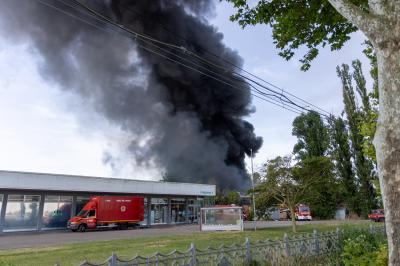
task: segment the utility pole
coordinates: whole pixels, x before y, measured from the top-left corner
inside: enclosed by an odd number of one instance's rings
[[[253,215],[253,221],[254,231],[256,231],[256,223],[255,218],[256,214],[255,199],[255,192],[254,179],[253,162],[253,151],[254,150],[250,149],[251,155],[250,157],[251,161],[251,179],[253,192],[252,195]]]

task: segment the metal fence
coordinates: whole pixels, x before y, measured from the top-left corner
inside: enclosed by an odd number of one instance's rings
[[[160,253],[158,252],[149,256],[136,256],[130,259],[124,259],[119,257],[114,253],[105,261],[101,263],[93,263],[86,260],[79,265],[82,266],[139,266],[143,265],[160,266],[186,266],[209,265],[218,265],[222,266],[231,265],[245,265],[255,261],[262,262],[267,262],[272,265],[281,265],[285,264],[289,261],[297,260],[303,258],[316,257],[340,250],[340,236],[343,231],[338,228],[334,231],[318,233],[315,229],[312,234],[306,234],[290,237],[285,233],[282,239],[258,241],[251,241],[248,237],[243,244],[222,245],[218,247],[208,247],[204,249],[199,249],[192,243],[189,249],[183,252],[175,250],[167,254]],[[382,226],[373,226],[371,225],[369,229],[371,233],[380,234],[385,234],[385,228]]]

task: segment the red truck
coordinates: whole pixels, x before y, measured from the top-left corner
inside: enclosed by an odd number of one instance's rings
[[[372,213],[368,215],[368,217],[371,221],[378,222],[383,222],[385,221],[385,217],[384,210],[382,209],[378,209],[376,210],[372,210]]]
[[[311,221],[312,219],[310,208],[308,205],[304,204],[299,204],[296,206],[295,213],[295,218],[297,221],[306,220]]]
[[[67,228],[72,230],[74,232],[78,231],[83,232],[89,229],[104,228],[106,227],[111,228],[126,229],[131,225],[135,225],[144,220],[144,198],[136,196],[98,196],[90,198],[90,200],[77,215],[69,220],[68,223]]]

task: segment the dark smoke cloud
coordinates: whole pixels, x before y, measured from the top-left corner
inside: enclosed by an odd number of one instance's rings
[[[127,150],[139,165],[155,165],[164,170],[167,180],[206,183],[216,183],[221,188],[245,188],[249,185],[244,163],[245,154],[249,154],[251,148],[255,152],[261,147],[262,139],[255,136],[253,126],[242,118],[252,113],[250,89],[238,80],[236,84],[244,89],[238,90],[162,58],[137,47],[134,41],[121,35],[102,31],[47,7],[33,0],[1,0],[0,19],[1,34],[15,42],[28,42],[40,58],[38,62],[41,75],[56,85],[79,94],[104,117],[131,135]],[[238,54],[222,44],[223,35],[206,22],[206,18],[213,9],[212,1],[204,0],[94,0],[85,2],[100,12],[137,31],[167,42],[180,44],[210,60],[216,60],[206,50],[242,66],[242,61]],[[46,2],[61,6],[59,1],[46,0]],[[112,158],[107,154],[105,161],[112,163]],[[225,68],[233,69],[228,63]],[[225,75],[233,77],[227,71]]]

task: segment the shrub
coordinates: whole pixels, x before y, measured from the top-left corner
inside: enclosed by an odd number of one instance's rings
[[[360,234],[355,238],[351,238],[345,239],[341,256],[342,261],[345,266],[383,266],[387,265],[388,259],[387,245],[380,243],[378,239],[371,234]]]
[[[377,255],[376,260],[376,265],[379,266],[384,266],[388,265],[388,246],[385,244],[381,244],[379,249],[376,254]]]

